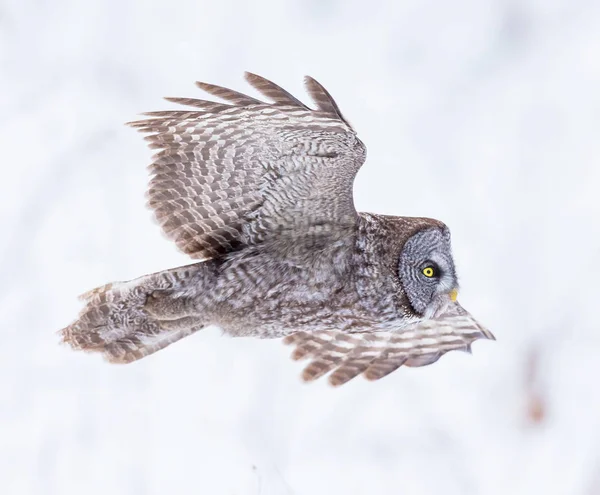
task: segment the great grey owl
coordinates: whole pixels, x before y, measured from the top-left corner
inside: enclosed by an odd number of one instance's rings
[[[358,213],[354,208],[352,190],[355,175],[365,160],[365,148],[329,93],[315,80],[307,76],[304,83],[317,108],[313,110],[274,83],[248,72],[245,79],[271,103],[226,88],[198,82],[197,86],[226,103],[187,98],[166,98],[194,110],[149,112],[146,119],[128,124],[146,134],[151,148],[159,149],[150,167],[149,204],[165,234],[198,263],[96,288],[82,296],[86,305],[75,322],[61,331],[62,339],[74,349],[99,352],[111,363],[127,363],[145,357],[207,326],[216,324],[228,335],[267,338],[286,337],[284,341],[295,346],[293,357],[311,359],[302,376],[310,381],[330,372],[329,382],[338,386],[360,374],[376,380],[403,366],[422,366],[435,362],[445,352],[455,349],[469,350],[474,339],[494,337],[455,301],[458,287],[448,228],[439,220]]]

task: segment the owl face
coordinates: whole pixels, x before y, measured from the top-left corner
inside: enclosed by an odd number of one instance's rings
[[[448,302],[448,298],[455,298],[458,286],[453,258],[451,253],[450,232],[446,227],[440,228],[436,227],[419,231],[410,237],[406,242],[402,250],[399,261],[399,273],[402,284],[409,301],[415,312],[427,318],[431,318]]]

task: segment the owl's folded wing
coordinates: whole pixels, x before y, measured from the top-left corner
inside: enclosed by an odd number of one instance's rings
[[[333,386],[340,386],[362,373],[369,380],[377,380],[386,376],[403,365],[415,367],[432,364],[448,351],[455,350],[470,350],[471,343],[480,338],[494,339],[493,334],[483,327],[463,308],[455,302],[446,314],[439,318],[419,321],[397,332],[350,333],[337,331],[297,332],[285,338],[283,342],[295,346],[292,359],[311,359],[310,363],[304,370],[302,376],[305,381],[313,381],[330,372],[329,381]]]
[[[222,103],[185,98],[166,98],[170,101],[197,108],[197,110],[149,112],[149,119],[128,123],[147,135],[151,148],[159,149],[150,167],[152,176],[148,192],[149,204],[163,230],[182,251],[194,258],[209,258],[266,240],[271,236],[334,233],[342,227],[355,225],[357,214],[353,206],[352,187],[355,175],[365,160],[365,148],[343,116],[329,93],[314,79],[306,77],[306,86],[318,109],[310,109],[286,91],[266,79],[247,73],[246,80],[274,103],[265,103],[232,90],[203,83],[196,83],[205,91],[228,102]]]

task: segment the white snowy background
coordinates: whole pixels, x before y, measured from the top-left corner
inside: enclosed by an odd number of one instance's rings
[[[311,494],[600,494],[600,330],[597,317],[600,241],[600,2],[589,0],[389,0],[296,0],[263,2],[110,0],[1,0],[0,5],[0,332],[0,494]],[[330,90],[368,147],[368,158],[355,183],[356,204],[363,211],[437,217],[449,224],[462,286],[460,302],[496,333],[497,342],[476,342],[473,355],[451,353],[429,368],[400,370],[377,383],[356,379],[338,390],[323,381],[307,386],[298,380],[302,365],[289,360],[290,350],[277,341],[228,340],[211,328],[131,366],[110,366],[96,356],[75,353],[58,345],[56,331],[70,322],[80,309],[77,294],[108,281],[123,280],[189,262],[160,233],[143,203],[150,152],[136,132],[121,125],[143,111],[172,108],[161,96],[201,96],[192,83],[198,79],[246,91],[242,71],[256,71],[303,97],[302,75],[312,74]]]

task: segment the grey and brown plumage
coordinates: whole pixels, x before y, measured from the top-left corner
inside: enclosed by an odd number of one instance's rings
[[[330,382],[337,386],[360,374],[375,380],[402,366],[429,365],[450,349],[468,349],[476,338],[493,338],[455,300],[457,285],[448,228],[438,220],[358,213],[353,206],[352,184],[365,159],[365,148],[329,93],[315,80],[307,76],[305,85],[317,108],[313,110],[274,83],[248,72],[246,80],[272,102],[267,103],[235,91],[204,83],[196,85],[225,103],[187,98],[166,98],[194,110],[152,112],[130,125],[147,135],[145,139],[158,151],[151,164],[148,203],[164,233],[198,263],[153,274],[129,282],[109,284],[82,295],[86,304],[77,321],[61,331],[63,340],[75,349],[100,352],[111,362],[127,363],[148,355],[208,325],[217,324],[230,336],[283,337],[296,348],[293,357],[312,359],[303,376],[310,381],[331,371]]]

